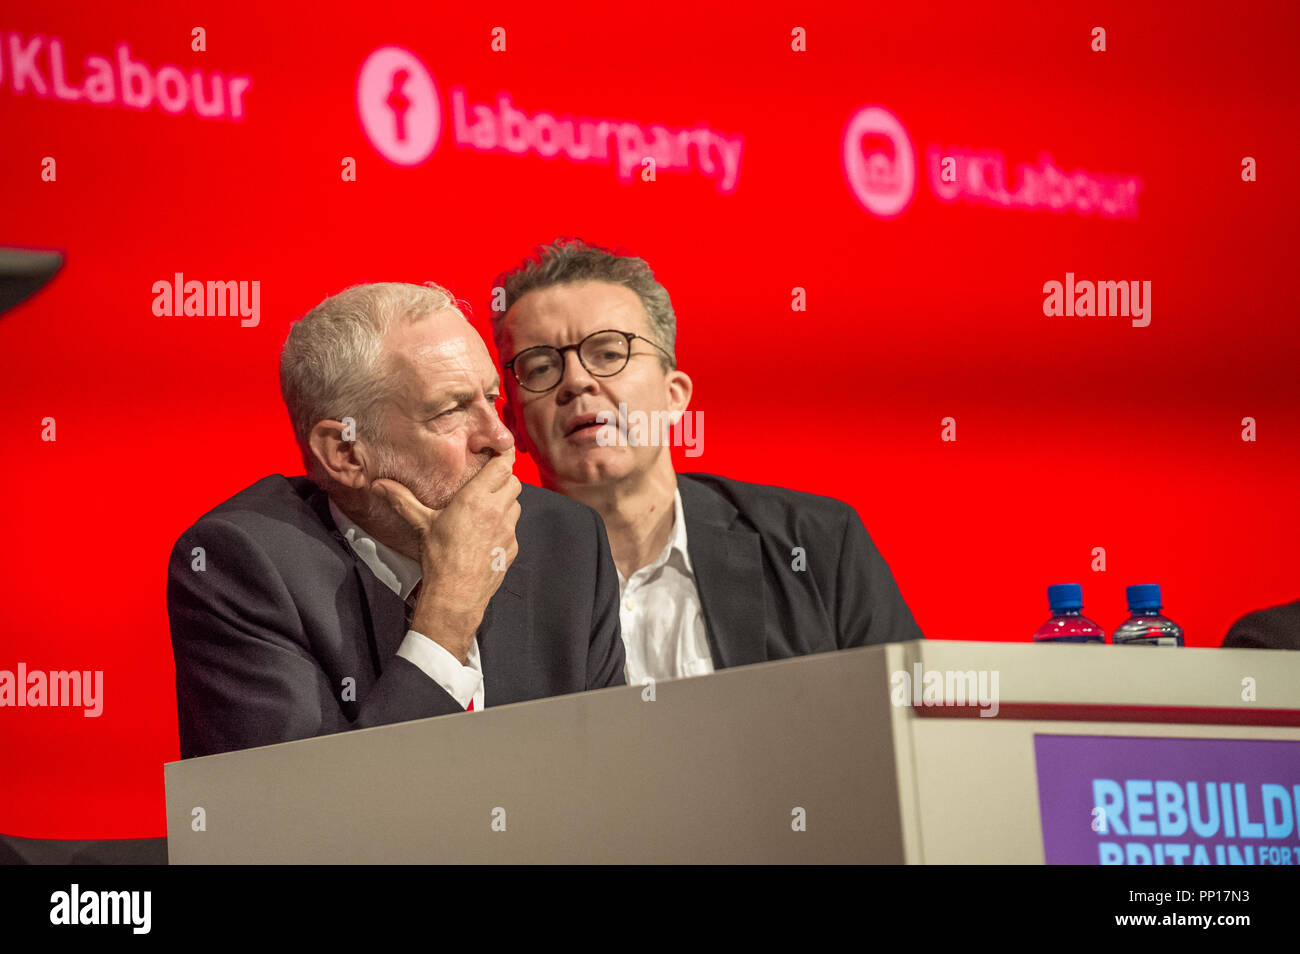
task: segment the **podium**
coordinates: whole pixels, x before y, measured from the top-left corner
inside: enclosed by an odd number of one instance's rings
[[[646,686],[619,687],[493,708],[472,712],[359,730],[166,764],[165,768],[169,863],[1017,863],[1180,860],[1196,849],[1219,863],[1280,858],[1300,842],[1300,654],[1275,651],[997,643],[925,640],[786,659]],[[1215,798],[1217,831],[1206,834],[1209,796]],[[1295,790],[1288,831],[1283,835],[1284,796]]]

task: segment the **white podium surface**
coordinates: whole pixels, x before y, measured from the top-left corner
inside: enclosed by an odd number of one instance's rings
[[[654,686],[612,688],[169,763],[165,768],[170,863],[1044,863],[1033,740],[1035,733],[1094,735],[1300,740],[1300,654],[1275,651],[1024,644],[924,640],[769,662]],[[911,683],[939,673],[948,705],[928,705]],[[1243,701],[1244,678],[1255,679],[1256,702]],[[194,830],[195,809],[202,807],[205,830]]]

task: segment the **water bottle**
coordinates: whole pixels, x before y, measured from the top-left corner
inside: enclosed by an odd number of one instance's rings
[[[1034,642],[1105,644],[1105,631],[1096,623],[1082,615],[1082,587],[1078,584],[1056,584],[1048,587],[1048,599],[1052,616],[1033,636]]]
[[[1184,646],[1183,630],[1175,623],[1161,614],[1162,600],[1160,586],[1155,583],[1127,586],[1127,600],[1131,616],[1114,632],[1113,641],[1116,645]]]

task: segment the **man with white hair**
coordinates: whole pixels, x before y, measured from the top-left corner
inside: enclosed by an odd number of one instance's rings
[[[167,594],[176,669],[181,755],[191,757],[624,683],[624,652],[619,632],[618,583],[603,523],[595,512],[556,493],[522,485],[513,475],[514,440],[497,415],[500,381],[484,344],[444,288],[384,282],[357,286],[328,298],[292,326],[281,357],[281,387],[308,476],[267,476],[205,515],[179,538],[170,558]]]

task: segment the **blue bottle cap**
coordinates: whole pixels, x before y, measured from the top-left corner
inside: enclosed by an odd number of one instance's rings
[[[1128,606],[1131,611],[1158,609],[1162,607],[1161,589],[1158,584],[1129,585],[1126,590]]]
[[[1049,585],[1048,590],[1048,597],[1050,609],[1055,613],[1064,610],[1076,610],[1082,608],[1082,588],[1080,584],[1073,583]]]

